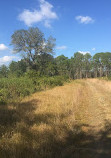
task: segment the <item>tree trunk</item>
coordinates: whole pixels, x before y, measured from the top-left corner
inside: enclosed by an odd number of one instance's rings
[[[86,71],[86,78],[88,78],[88,71]]]
[[[100,65],[100,77],[104,76],[103,75],[102,65],[101,67]]]
[[[82,71],[80,69],[80,80],[82,77]]]
[[[107,78],[108,76],[108,69],[106,69],[106,74],[105,72]]]
[[[97,77],[97,70],[95,70],[94,75],[96,79]]]

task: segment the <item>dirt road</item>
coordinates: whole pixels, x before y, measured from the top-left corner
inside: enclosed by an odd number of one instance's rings
[[[86,94],[87,95],[83,97],[83,104],[85,98],[86,105],[87,107],[84,106],[86,110],[84,113],[81,114],[86,115],[87,113],[86,121],[88,121],[88,125],[89,124],[98,128],[99,129],[103,127],[105,121],[111,121],[111,82],[103,81],[96,79],[86,79],[88,80],[84,80],[79,84],[83,84],[84,82],[84,89]]]
[[[86,136],[87,137],[82,140],[85,142],[85,140],[86,138],[86,142],[90,142],[89,143],[85,143],[84,144],[83,147],[84,148],[81,148],[78,154],[79,157],[90,158],[111,158],[111,82],[95,79],[89,79],[85,80],[77,81],[84,86],[83,87],[83,88],[80,101],[78,102],[82,102],[82,103],[79,109],[78,116],[78,117],[81,116],[80,119],[79,123],[81,123],[82,131],[85,132]]]

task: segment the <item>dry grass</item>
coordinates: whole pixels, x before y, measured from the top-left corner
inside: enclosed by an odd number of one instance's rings
[[[100,154],[100,148],[102,155],[104,151],[103,149],[104,145],[100,147],[100,142],[103,135],[109,127],[109,122],[111,118],[111,110],[109,100],[111,100],[109,97],[111,93],[111,82],[103,81],[95,79],[90,79],[88,80],[77,80],[67,84],[65,86],[53,88],[53,89],[42,92],[37,93],[31,96],[26,98],[20,103],[16,105],[0,106],[0,158],[74,158],[93,158],[95,152],[96,156]],[[109,143],[110,139],[110,132],[108,132],[108,138],[107,142]],[[104,124],[104,121],[107,121],[107,126],[105,125],[100,126],[100,124]],[[111,154],[108,149],[107,157]],[[103,98],[104,102],[100,102],[101,98]],[[106,115],[108,111],[109,115]],[[108,88],[108,93],[106,94]]]

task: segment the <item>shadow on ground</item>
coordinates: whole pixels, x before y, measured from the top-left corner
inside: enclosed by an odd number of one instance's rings
[[[104,121],[103,129],[102,127],[100,131],[96,131],[95,127],[91,127],[88,125],[83,124],[81,125],[76,125],[74,122],[73,128],[69,129],[67,125],[59,124],[52,124],[56,118],[55,114],[49,113],[35,115],[34,111],[35,109],[35,104],[37,109],[38,100],[32,100],[29,102],[21,103],[14,108],[14,104],[12,109],[5,105],[0,107],[0,158],[111,158],[111,122],[107,120]],[[66,115],[61,114],[60,119],[67,118]]]

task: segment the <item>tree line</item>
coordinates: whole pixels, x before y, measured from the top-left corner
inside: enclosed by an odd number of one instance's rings
[[[73,57],[69,58],[63,55],[57,56],[59,57],[54,57],[54,52],[55,42],[56,40],[52,37],[51,36],[47,39],[45,39],[44,34],[37,28],[30,28],[27,30],[19,30],[15,31],[11,38],[11,45],[13,46],[14,50],[15,53],[19,53],[23,56],[21,60],[17,62],[13,61],[10,63],[8,67],[4,65],[3,64],[0,68],[0,77],[18,76],[16,77],[23,76],[25,73],[30,72],[35,72],[40,76],[58,76],[56,75],[62,76],[66,76],[69,78],[74,79],[89,78],[93,78],[106,76],[106,77],[110,75],[111,67],[111,53],[109,52],[105,52],[97,53],[93,56],[90,55],[92,54],[87,53],[84,55],[79,52],[74,53]]]

